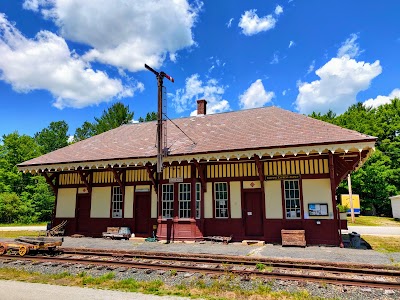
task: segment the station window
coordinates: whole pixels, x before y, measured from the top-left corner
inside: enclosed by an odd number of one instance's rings
[[[120,186],[115,186],[113,187],[112,202],[112,218],[122,218],[123,196],[123,194],[121,189]]]
[[[174,193],[174,188],[173,184],[164,184],[162,187],[162,217],[165,218],[171,218],[173,217],[173,213]]]
[[[284,181],[284,190],[285,206],[286,218],[289,219],[296,219],[301,218],[301,211],[300,194],[299,181],[297,180],[288,180]]]
[[[180,183],[179,186],[179,199],[178,197],[179,203],[179,218],[190,218],[191,216],[191,184],[189,183]]]
[[[201,217],[201,183],[196,183],[196,219],[200,219]]]
[[[215,217],[218,218],[228,218],[228,184],[225,182],[218,182],[216,183],[215,184]]]

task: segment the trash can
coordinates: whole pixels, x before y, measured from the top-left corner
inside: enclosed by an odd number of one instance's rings
[[[357,232],[353,232],[349,234],[350,238],[350,244],[352,248],[354,248],[359,249],[361,246],[361,241],[360,234],[356,233]]]

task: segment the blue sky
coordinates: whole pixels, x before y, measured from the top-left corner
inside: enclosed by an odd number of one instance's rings
[[[400,28],[397,24],[400,2],[395,0],[380,2],[369,0],[344,1],[296,0],[288,1],[246,0],[191,1],[181,0],[95,0],[91,1],[71,0],[0,0],[0,88],[1,110],[0,135],[16,132],[31,135],[48,126],[51,121],[65,120],[69,124],[71,136],[84,121],[91,121],[118,100],[130,106],[136,120],[150,111],[156,111],[156,81],[154,75],[144,69],[144,62],[175,77],[175,83],[165,82],[168,95],[168,116],[172,118],[185,117],[195,113],[197,99],[206,98],[209,113],[214,113],[273,105],[297,112],[307,114],[313,111],[326,112],[329,108],[339,114],[358,101],[376,107],[400,95]]]

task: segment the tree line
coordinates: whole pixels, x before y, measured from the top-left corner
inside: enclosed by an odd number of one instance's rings
[[[90,137],[131,122],[133,121],[134,112],[130,111],[129,107],[119,102],[117,102],[102,113],[100,117],[95,117],[93,122],[84,122],[81,127],[77,128],[72,140],[68,134],[69,126],[65,121],[59,121],[51,122],[49,126],[34,134],[34,136],[22,135],[16,132],[2,136],[0,143],[0,223],[31,223],[51,220],[55,197],[43,176],[34,176],[28,173],[26,174],[18,171],[16,165],[23,162],[66,146],[70,143],[76,142]],[[139,118],[139,122],[153,121],[157,119],[157,113],[151,112],[144,118]]]
[[[377,137],[376,150],[362,167],[352,174],[352,187],[353,193],[360,195],[361,205],[361,209],[363,213],[383,215],[390,216],[392,212],[389,197],[400,193],[400,99],[394,98],[390,103],[374,108],[365,106],[361,103],[354,104],[348,108],[346,112],[338,116],[330,110],[324,114],[314,112],[308,116],[321,120],[346,128],[358,131],[358,132]],[[337,190],[337,195],[348,193],[347,181],[343,181]]]

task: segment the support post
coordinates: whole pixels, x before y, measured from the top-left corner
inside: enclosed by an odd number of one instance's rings
[[[174,79],[163,71],[159,72],[156,71],[146,64],[145,63],[145,68],[152,72],[152,73],[156,75],[158,86],[158,112],[157,117],[158,115],[157,122],[157,173],[161,173],[162,171],[162,164],[164,152],[163,145],[163,137],[162,132],[163,120],[162,97],[163,78],[165,77],[172,82],[174,82]]]
[[[348,186],[349,194],[349,198],[351,213],[351,222],[354,223],[355,223],[354,206],[353,207],[352,191],[351,180],[351,176],[349,172],[348,177]]]
[[[338,226],[337,228],[337,232],[339,240],[339,245],[342,249],[344,246],[341,233],[341,222],[336,205],[336,190],[337,184],[336,180],[335,171],[334,158],[332,152],[329,152],[329,159],[328,157],[329,165],[329,172],[330,176],[331,190],[332,206],[334,210],[333,216]]]

